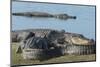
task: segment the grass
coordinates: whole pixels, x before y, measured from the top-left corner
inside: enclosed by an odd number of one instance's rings
[[[52,58],[48,60],[43,61],[33,60],[26,60],[22,58],[21,54],[16,54],[16,50],[18,46],[17,47],[18,43],[13,43],[11,44],[12,46],[12,56],[11,54],[12,58],[11,62],[12,60],[12,65],[25,65],[29,64],[27,65],[32,64],[43,64],[56,63],[69,62],[73,62],[86,61],[95,61],[96,59],[95,58],[95,54],[87,55],[67,55],[54,58]]]

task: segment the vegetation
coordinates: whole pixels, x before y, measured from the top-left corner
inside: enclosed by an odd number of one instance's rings
[[[26,60],[22,58],[21,54],[16,54],[16,50],[18,46],[17,47],[18,43],[12,43],[11,46],[12,46],[12,50],[10,51],[12,51],[11,55],[12,53],[11,57],[12,55],[12,65],[21,65],[34,64],[41,64],[52,63],[56,63],[69,62],[73,62],[86,61],[95,61],[96,59],[95,58],[95,54],[87,55],[67,55],[54,58],[52,58],[48,60],[43,61],[35,60]]]

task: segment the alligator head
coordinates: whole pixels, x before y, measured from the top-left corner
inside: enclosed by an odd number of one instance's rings
[[[76,19],[76,16],[70,16],[67,14],[59,14],[55,15],[55,17],[61,19],[65,20],[70,19]]]
[[[68,33],[66,34],[65,35],[65,42],[69,43],[70,44],[83,45],[94,45],[95,43],[96,42],[92,39],[89,39],[80,34],[74,34]]]

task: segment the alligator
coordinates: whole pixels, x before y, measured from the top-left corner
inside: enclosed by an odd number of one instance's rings
[[[16,52],[17,53],[22,53],[24,59],[36,59],[40,60],[45,58],[45,59],[54,57],[59,56],[66,55],[67,53],[67,55],[71,54],[72,56],[72,54],[77,55],[95,54],[96,48],[95,41],[93,39],[89,39],[85,37],[81,34],[73,33],[65,32],[63,29],[62,31],[42,29],[39,30],[38,28],[36,32],[36,30],[30,30],[30,33],[28,29],[28,32],[27,30],[17,31],[17,33],[20,32],[19,34],[20,36],[18,37],[22,39],[19,40],[21,40],[18,48]],[[38,33],[44,33],[44,37],[43,34],[39,36],[35,35]],[[40,37],[41,36],[43,37]]]
[[[64,30],[62,31],[53,30],[49,29],[35,29],[37,30],[33,29],[29,29],[25,30],[22,30],[12,31],[12,37],[13,41],[12,39],[13,43],[16,39],[18,43],[20,39],[21,40],[26,39],[24,38],[28,36],[29,37],[34,36],[38,37],[42,37],[46,36],[49,40],[53,42],[54,41],[58,39],[58,40],[61,39],[65,39],[63,40],[67,43],[81,45],[89,45],[94,44],[94,40],[93,39],[89,39],[85,37],[81,34],[66,32]]]
[[[95,45],[95,41],[92,39],[87,38],[82,35],[82,34],[73,33],[65,32],[63,29],[62,31],[47,29],[41,29],[33,30],[35,29],[31,30],[33,29],[29,30],[21,30],[17,31],[13,32],[15,31],[12,32],[18,34],[16,35],[18,36],[13,35],[13,37],[18,37],[16,38],[20,40],[20,42],[19,47],[17,51],[15,52],[20,53],[21,51],[21,54],[23,50],[30,49],[37,49],[48,50],[57,49],[58,52],[59,50],[61,55],[70,54],[78,54],[80,55],[83,54],[81,55],[85,54],[89,54],[93,53],[94,55],[96,47]],[[41,36],[37,36],[37,34],[39,35]],[[54,50],[55,52],[57,51],[55,50]]]
[[[20,12],[16,13],[12,13],[12,15],[19,16],[34,17],[38,17],[51,18],[56,18],[64,20],[71,19],[76,19],[76,16],[70,16],[67,14],[51,14],[43,12]]]

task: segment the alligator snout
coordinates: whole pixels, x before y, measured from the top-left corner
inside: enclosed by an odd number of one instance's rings
[[[66,38],[65,41],[71,44],[82,45],[95,45],[95,41],[92,39],[83,38],[79,37],[72,37],[71,39],[69,38],[70,39]]]
[[[92,39],[91,39],[88,41],[88,45],[94,45],[95,43],[96,42]]]
[[[56,14],[58,15],[54,15],[54,17],[65,20],[70,19],[76,19],[76,16],[70,16],[67,14]]]
[[[76,19],[78,17],[74,16],[73,15],[73,19]]]

